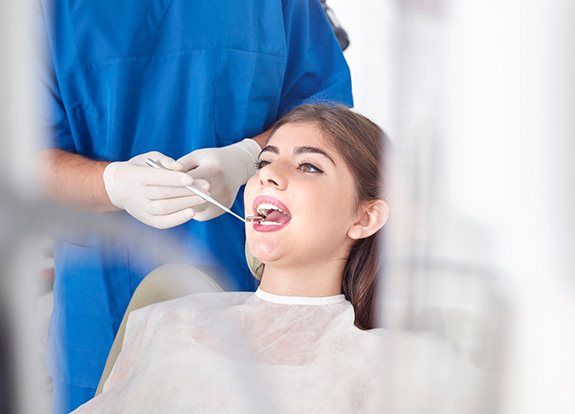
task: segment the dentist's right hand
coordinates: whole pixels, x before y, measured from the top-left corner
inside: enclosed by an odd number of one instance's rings
[[[187,190],[185,186],[192,184],[205,192],[209,191],[209,184],[206,180],[194,179],[183,171],[184,167],[173,159],[158,152],[149,152],[135,157],[126,162],[113,162],[106,166],[103,176],[106,191],[111,202],[117,207],[124,210],[143,223],[159,229],[164,229],[176,226],[186,222],[193,218],[196,212],[196,208],[206,203],[204,200]],[[158,160],[169,170],[150,168],[145,162],[147,158]]]

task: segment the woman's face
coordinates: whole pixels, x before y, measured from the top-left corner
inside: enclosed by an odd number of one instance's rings
[[[253,255],[266,265],[282,266],[302,266],[334,260],[345,260],[353,240],[348,237],[347,232],[354,222],[358,211],[353,177],[344,160],[313,123],[295,123],[281,126],[268,142],[259,159],[259,172],[247,182],[244,196],[246,215],[266,214],[266,221],[247,224],[246,233],[248,245]]]

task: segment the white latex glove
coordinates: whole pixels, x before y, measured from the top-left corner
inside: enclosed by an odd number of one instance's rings
[[[240,186],[246,183],[256,172],[255,164],[261,151],[259,144],[251,139],[245,139],[237,143],[221,148],[198,149],[177,160],[184,166],[184,170],[195,179],[204,179],[210,184],[210,195],[227,207],[231,207],[238,193]],[[197,213],[193,218],[199,221],[207,221],[220,215],[225,212],[214,205],[208,204],[205,209],[197,209]]]
[[[195,180],[183,171],[183,166],[174,160],[158,152],[149,152],[135,157],[125,162],[113,162],[105,168],[103,176],[106,191],[112,203],[119,208],[125,210],[131,215],[140,221],[155,228],[163,229],[177,226],[193,218],[196,213],[195,209],[206,202],[183,187],[192,184],[204,191],[209,191],[209,184],[203,180]],[[148,157],[159,161],[171,171],[150,167],[144,162]]]

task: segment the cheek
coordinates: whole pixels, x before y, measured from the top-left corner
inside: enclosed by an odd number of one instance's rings
[[[297,212],[298,216],[294,223],[297,227],[297,234],[304,236],[304,240],[310,243],[320,240],[328,240],[332,237],[334,241],[340,241],[347,232],[348,227],[351,222],[352,211],[354,204],[345,192],[339,192],[337,187],[329,186],[320,189],[316,188],[305,193],[309,196],[304,199],[298,199],[297,208]]]
[[[250,178],[246,184],[244,192],[244,208],[246,215],[251,214],[252,210],[252,203],[255,198],[259,180],[258,173]]]

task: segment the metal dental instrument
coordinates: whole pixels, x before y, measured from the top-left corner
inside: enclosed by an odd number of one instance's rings
[[[189,185],[184,187],[204,200],[218,207],[237,218],[243,222],[249,221],[262,220],[263,218],[259,216],[250,216],[245,219],[235,213],[231,210],[220,203],[212,197],[192,185]],[[163,169],[168,169],[164,167],[160,161],[149,158],[146,159],[146,164],[154,168]]]
[[[246,221],[250,222],[253,221],[260,221],[260,222],[264,220],[265,218],[261,216],[248,216],[247,218],[246,216]]]

